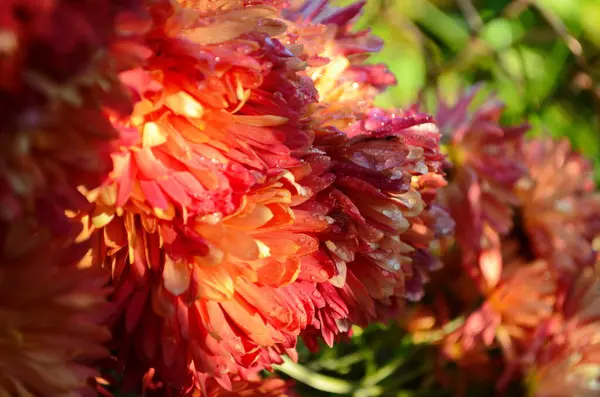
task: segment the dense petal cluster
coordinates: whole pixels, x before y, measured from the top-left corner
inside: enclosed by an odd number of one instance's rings
[[[310,153],[302,159],[317,170],[319,184],[323,185],[316,194],[298,207],[327,217],[330,226],[319,235],[321,253],[335,264],[336,276],[317,287],[328,303],[318,313],[320,324],[305,331],[303,337],[316,350],[316,336],[321,336],[331,346],[336,336],[348,333],[351,324],[366,325],[374,321],[388,318],[401,307],[405,298],[418,299],[429,270],[437,267],[438,262],[428,251],[430,241],[452,229],[453,223],[440,207],[430,206],[436,189],[444,184],[440,166],[443,157],[439,151],[439,134],[428,116],[411,111],[383,111],[373,107],[373,98],[396,80],[384,65],[364,64],[368,54],[381,48],[382,42],[367,30],[353,33],[352,25],[363,6],[362,2],[338,9],[323,1],[305,1],[286,11],[284,15],[293,22],[283,40],[293,47],[302,46],[308,67],[305,72],[314,81],[320,100],[313,114],[315,125],[314,153]]]
[[[370,111],[366,122],[354,122],[343,131],[329,122],[332,115],[305,67],[311,51],[304,53],[290,42],[293,30],[286,33],[277,8],[262,3],[230,1],[215,9],[205,2],[156,3],[148,8],[153,22],[144,37],[145,44],[154,50],[143,67],[122,73],[122,79],[140,98],[129,120],[114,121],[121,132],[120,150],[113,153],[114,169],[104,187],[85,192],[96,209],[79,215],[95,245],[89,256],[92,264],[110,269],[118,312],[112,321],[120,365],[132,387],[151,369],[169,394],[194,394],[213,380],[230,390],[236,378],[250,379],[259,371],[281,362],[282,353],[294,357],[299,334],[321,334],[330,345],[336,335],[347,332],[351,323],[368,324],[399,306],[400,300],[418,291],[433,260],[426,250],[435,236],[435,210],[422,218],[434,190],[443,183],[437,131],[425,115]],[[328,39],[328,25],[315,25],[328,40],[350,43],[363,39],[339,27],[341,34]],[[364,109],[348,104],[345,111],[360,119]]]
[[[145,39],[156,51],[144,68],[125,73],[125,81],[140,91],[141,99],[129,120],[120,124],[124,138],[121,152],[113,154],[115,168],[105,187],[87,194],[96,204],[95,212],[84,218],[98,246],[92,253],[94,264],[106,264],[112,271],[120,313],[114,324],[122,359],[127,361],[127,371],[134,376],[152,367],[168,389],[178,392],[204,387],[205,379],[214,378],[230,389],[230,376],[263,369],[288,349],[293,349],[299,330],[312,319],[313,308],[301,305],[315,288],[310,279],[329,277],[327,269],[314,269],[309,262],[304,273],[300,257],[314,252],[314,239],[305,233],[325,228],[326,221],[290,208],[307,193],[296,181],[292,169],[301,163],[292,153],[307,151],[313,133],[304,117],[309,105],[317,100],[311,81],[297,73],[302,64],[271,35],[281,31],[282,24],[273,19],[278,9],[259,4],[246,5],[233,1],[224,9],[203,8],[198,4],[156,3],[150,10],[154,22]]]

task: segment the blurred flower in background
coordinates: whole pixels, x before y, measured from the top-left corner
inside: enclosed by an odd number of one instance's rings
[[[76,189],[79,185],[93,188],[100,184],[111,167],[110,154],[112,150],[111,141],[119,135],[109,121],[109,116],[119,117],[127,114],[131,107],[131,99],[118,78],[118,72],[131,66],[137,56],[143,57],[143,52],[137,51],[133,39],[137,30],[143,28],[133,13],[139,5],[137,1],[84,1],[80,2],[9,0],[0,5],[0,75],[0,113],[3,121],[0,130],[1,149],[0,164],[1,207],[0,216],[3,220],[12,220],[33,211],[58,231],[63,223],[59,221],[64,210],[78,210],[86,207],[86,201]]]
[[[0,393],[9,396],[21,396],[44,395],[49,396],[94,395],[90,380],[100,373],[92,367],[95,360],[107,357],[109,353],[104,345],[110,338],[110,333],[104,322],[111,311],[107,298],[109,291],[106,287],[107,276],[100,269],[82,268],[77,265],[88,249],[87,243],[76,243],[77,230],[73,230],[68,238],[54,238],[48,229],[33,227],[26,220],[10,224],[0,223],[0,325]]]
[[[404,106],[413,104],[423,89],[431,104],[438,92],[452,103],[456,101],[462,89],[476,83],[485,81],[486,89],[495,91],[506,107],[503,118],[508,124],[519,123],[526,119],[532,126],[532,134],[538,135],[567,136],[588,158],[597,159],[600,155],[598,82],[599,78],[600,32],[595,21],[600,12],[600,6],[595,1],[579,0],[564,2],[549,0],[524,1],[440,0],[373,0],[367,2],[364,17],[357,23],[357,28],[367,26],[373,29],[373,33],[384,40],[385,46],[372,58],[373,62],[383,62],[397,77],[399,83],[380,96],[377,103],[382,106]],[[337,3],[348,4],[351,0],[341,0]]]

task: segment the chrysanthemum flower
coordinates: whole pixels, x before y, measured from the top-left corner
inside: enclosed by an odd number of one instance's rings
[[[452,228],[452,222],[433,224],[424,216],[427,204],[421,192],[444,185],[439,169],[442,157],[438,150],[438,132],[426,116],[400,112],[396,114],[373,111],[360,122],[353,123],[346,132],[331,130],[317,131],[315,144],[331,161],[331,171],[336,177],[332,184],[300,207],[325,215],[330,219],[330,227],[319,237],[323,242],[322,251],[335,262],[338,275],[327,283],[317,286],[327,298],[328,305],[318,313],[328,327],[321,327],[320,332],[329,344],[333,343],[334,336],[348,331],[350,323],[365,325],[374,321],[389,318],[401,305],[405,299],[419,299],[429,271],[437,267],[438,261],[428,254],[429,244],[437,237]],[[310,337],[313,333],[309,331],[306,335],[310,345],[315,346]]]
[[[329,344],[353,322],[363,324],[382,318],[381,312],[397,307],[400,300],[419,291],[425,268],[435,261],[425,253],[431,240],[445,228],[433,216],[418,218],[432,200],[432,191],[441,184],[438,133],[424,115],[372,112],[343,133],[324,121],[313,82],[304,72],[304,62],[273,36],[285,37],[276,9],[254,2],[230,1],[217,8],[203,2],[157,3],[149,8],[154,22],[145,39],[154,52],[143,68],[124,73],[122,78],[140,98],[129,121],[117,123],[122,133],[121,150],[113,155],[115,167],[105,187],[86,192],[96,211],[82,216],[97,246],[88,259],[111,269],[116,291],[114,299],[120,309],[114,323],[115,339],[127,377],[123,381],[137,383],[151,368],[168,394],[195,394],[213,380],[230,390],[236,378],[249,379],[258,371],[280,362],[282,353],[294,357],[297,338],[304,329],[319,330]]]
[[[323,104],[318,111],[323,123],[343,129],[358,118],[372,106],[375,96],[396,82],[395,77],[384,64],[366,64],[365,61],[371,53],[379,51],[383,45],[383,41],[370,33],[368,29],[357,32],[353,31],[353,25],[367,1],[359,1],[342,8],[333,7],[328,0],[306,1],[302,0],[292,4],[283,14],[291,23],[284,39],[293,47],[302,46],[302,56],[308,64],[306,73],[314,82],[319,94],[319,100]]]
[[[589,397],[598,395],[600,388],[600,313],[599,309],[600,297],[600,279],[596,268],[588,267],[578,276],[576,281],[570,287],[565,300],[564,306],[558,314],[552,327],[545,326],[540,333],[549,337],[547,343],[541,346],[534,346],[531,350],[531,355],[523,360],[524,370],[527,374],[527,383],[529,387],[529,395],[537,397]]]
[[[529,239],[532,252],[537,256],[545,259],[563,274],[572,274],[595,262],[596,256],[592,246],[592,241],[600,232],[600,194],[595,192],[591,164],[580,155],[573,152],[567,140],[554,141],[548,138],[529,141],[525,147],[526,162],[530,174],[518,182],[518,191],[523,203],[521,214],[524,231]]]
[[[133,33],[134,25],[127,21],[126,12],[136,11],[137,1],[56,1],[6,0],[0,6],[0,115],[3,121],[0,129],[0,218],[6,220],[14,219],[25,211],[43,212],[42,217],[61,216],[64,209],[80,209],[87,201],[74,189],[79,185],[94,187],[99,185],[110,169],[110,140],[118,136],[108,119],[107,112],[115,115],[128,113],[130,109],[129,95],[122,90],[116,72],[134,59],[138,48],[124,36]]]
[[[332,262],[316,252],[319,244],[314,234],[328,227],[325,217],[291,208],[306,200],[318,186],[301,186],[296,181],[309,173],[299,159],[309,148],[313,134],[306,116],[310,104],[316,102],[316,92],[309,78],[298,74],[304,64],[271,35],[281,33],[283,25],[275,19],[277,9],[253,2],[231,2],[215,8],[204,3],[158,3],[149,8],[154,22],[145,39],[155,53],[143,68],[124,73],[121,77],[141,97],[130,120],[118,124],[123,136],[120,152],[113,154],[115,168],[104,188],[86,192],[97,208],[86,220],[97,246],[89,259],[110,268],[117,290],[114,298],[120,310],[114,329],[128,380],[137,381],[152,367],[168,393],[192,393],[205,387],[206,380],[215,379],[225,388],[232,388],[231,376],[245,377],[278,361],[285,352],[293,356],[297,335],[309,324],[316,324],[315,306],[325,304],[314,283],[327,281],[336,272]]]
[[[482,348],[501,347],[507,362],[517,360],[533,341],[536,327],[554,315],[555,306],[559,297],[559,287],[558,282],[547,262],[540,260],[530,263],[514,262],[508,263],[505,267],[500,280],[494,289],[490,290],[483,304],[473,312],[468,315],[460,329],[461,341],[464,349]]]
[[[108,354],[102,345],[110,336],[107,328],[102,325],[108,313],[109,306],[105,300],[107,294],[105,274],[97,269],[80,269],[77,264],[87,250],[87,246],[51,237],[47,230],[36,230],[22,221],[11,225],[1,224],[0,229],[0,314],[0,395],[21,397],[32,396],[62,397],[88,394],[94,395],[92,389],[87,386],[88,379],[97,373],[86,365],[88,360],[100,358]]]
[[[483,289],[492,287],[499,281],[502,267],[500,251],[499,236],[508,233],[511,228],[513,215],[512,206],[518,204],[518,198],[514,192],[514,185],[525,173],[525,169],[520,151],[523,136],[528,127],[523,125],[509,127],[500,125],[499,121],[503,108],[502,104],[493,99],[489,99],[475,110],[470,111],[474,97],[479,90],[476,88],[462,97],[452,106],[440,99],[435,119],[439,126],[443,143],[451,161],[450,184],[441,196],[441,202],[450,210],[453,219],[457,222],[456,239],[462,253],[464,264],[472,276],[480,282]]]
[[[513,262],[507,265],[500,282],[488,296],[485,304],[498,316],[501,330],[497,330],[499,341],[507,352],[513,349],[509,343],[527,343],[537,325],[548,318],[552,316],[559,296],[559,288],[558,281],[552,273],[551,268],[548,263],[542,260],[529,263]]]
[[[349,331],[351,323],[365,325],[376,320],[382,320],[398,309],[405,298],[419,299],[429,270],[439,267],[439,262],[428,252],[430,241],[452,229],[452,222],[443,210],[431,204],[437,188],[444,184],[440,169],[442,157],[439,151],[439,135],[427,116],[409,111],[385,112],[372,108],[374,96],[396,81],[384,65],[369,65],[364,63],[370,53],[378,50],[383,43],[367,30],[356,33],[351,32],[352,24],[364,5],[363,1],[340,9],[330,6],[328,1],[300,2],[283,14],[293,22],[284,39],[294,48],[301,45],[304,50],[302,56],[309,66],[305,72],[314,82],[319,94],[319,104],[314,110],[315,146],[320,152],[307,154],[304,160],[318,170],[309,179],[319,181],[320,193],[298,207],[327,217],[331,225],[320,234],[321,252],[335,263],[337,275],[327,283],[320,284],[318,288],[328,304],[318,312],[319,329],[311,328],[303,334],[311,347],[316,348],[316,337],[321,335],[330,346],[336,337]],[[299,180],[304,186],[307,180]]]

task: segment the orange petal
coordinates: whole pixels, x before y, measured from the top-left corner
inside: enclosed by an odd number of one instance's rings
[[[267,328],[261,317],[253,307],[252,307],[242,299],[233,299],[219,304],[239,328],[243,331],[256,343],[262,346],[271,346],[275,344],[272,333],[277,332],[268,328]]]
[[[228,228],[224,225],[220,224],[215,225],[202,224],[195,226],[195,230],[202,236],[210,241],[228,254],[242,260],[255,260],[259,259],[260,255],[259,247],[256,241],[246,233],[237,231],[237,230]]]
[[[195,266],[193,270],[193,277],[198,286],[197,296],[208,300],[221,301],[225,301],[231,299],[234,294],[234,283],[231,276],[223,266],[208,267],[204,266]]]
[[[261,260],[261,266],[257,269],[258,281],[262,284],[276,287],[286,285],[296,280],[300,272],[300,261],[296,258],[289,258],[286,260],[281,261],[271,258]]]

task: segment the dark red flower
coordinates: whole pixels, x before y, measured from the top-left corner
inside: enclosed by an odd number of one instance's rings
[[[129,67],[136,54],[137,44],[125,37],[134,33],[137,28],[129,16],[138,11],[137,1],[62,1],[6,0],[0,6],[0,113],[3,121],[0,131],[0,219],[16,219],[25,212],[38,212],[40,217],[56,227],[64,209],[82,209],[86,202],[76,188],[81,185],[91,188],[98,186],[110,170],[111,140],[119,136],[108,119],[108,114],[125,115],[131,110],[131,101],[119,82],[117,74],[121,67]],[[127,61],[123,55],[123,47],[127,47]]]

